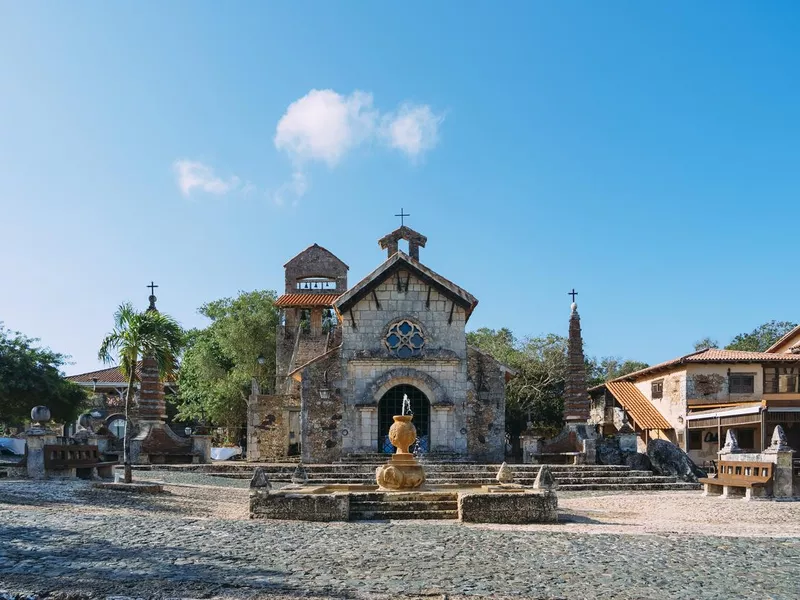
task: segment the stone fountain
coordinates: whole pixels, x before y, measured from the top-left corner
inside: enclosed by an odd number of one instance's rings
[[[419,465],[415,457],[409,450],[417,438],[416,429],[412,422],[413,414],[406,414],[407,407],[410,413],[410,400],[404,394],[402,414],[393,416],[393,423],[389,431],[389,440],[396,449],[396,453],[392,455],[388,463],[376,468],[376,479],[380,490],[409,490],[419,488],[425,481],[425,475],[423,467]]]
[[[552,490],[552,476],[546,466],[541,468],[532,490],[513,483],[513,473],[508,465],[503,464],[498,475],[498,484],[473,486],[448,484],[423,486],[426,479],[424,470],[409,449],[418,438],[408,398],[404,396],[402,414],[394,416],[388,437],[396,450],[387,463],[376,469],[377,486],[360,484],[335,484],[313,485],[298,483],[273,491],[264,473],[256,473],[251,483],[250,500],[250,517],[254,519],[290,519],[314,521],[343,521],[369,519],[416,518],[437,519],[448,518],[475,523],[523,523],[556,522],[558,517],[556,492]]]

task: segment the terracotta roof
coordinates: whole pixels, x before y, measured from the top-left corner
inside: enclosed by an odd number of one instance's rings
[[[409,270],[421,279],[434,285],[443,293],[465,308],[467,321],[478,303],[477,299],[464,289],[435,272],[418,261],[414,260],[402,251],[398,251],[353,287],[339,297],[336,303],[336,308],[340,313],[346,310],[367,294],[372,287],[380,283],[388,277],[400,266]]]
[[[626,381],[610,381],[605,384],[607,388],[618,401],[625,411],[629,413],[635,424],[642,429],[651,430],[668,430],[673,428],[659,411],[652,405],[633,383]]]
[[[65,377],[68,380],[77,383],[84,383],[93,384],[92,378],[97,378],[98,384],[109,383],[127,385],[127,380],[122,374],[118,366],[99,370]],[[136,373],[137,377],[140,375],[141,361],[137,364]]]
[[[317,306],[328,307],[332,306],[338,297],[339,299],[339,294],[318,294],[308,293],[306,294],[285,294],[279,297],[275,302],[275,306],[280,308],[289,307],[319,307]]]
[[[118,385],[123,387],[127,386],[127,380],[123,375],[118,366],[80,374],[68,376],[64,379],[80,384],[87,385],[94,385],[93,378],[97,378],[97,385],[110,384]],[[140,378],[142,361],[138,361],[136,369],[136,376],[138,380]],[[164,382],[170,385],[174,385],[174,382]]]
[[[756,352],[716,349],[711,348],[698,351],[667,361],[645,368],[617,378],[611,381],[631,381],[658,371],[687,364],[720,363],[781,362],[800,362],[798,355],[789,353],[783,354],[778,353]],[[600,389],[601,385],[591,389]]]
[[[765,351],[768,353],[775,353],[779,352],[781,347],[792,338],[796,335],[800,335],[800,324],[792,329],[784,335],[776,342]],[[796,348],[800,348],[800,343],[790,349],[792,352]]]

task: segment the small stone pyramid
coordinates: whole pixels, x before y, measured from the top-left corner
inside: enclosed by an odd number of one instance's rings
[[[291,477],[292,483],[302,485],[308,483],[308,475],[301,461],[297,466]]]
[[[499,469],[496,477],[497,481],[501,484],[505,484],[512,483],[514,479],[514,475],[512,469],[508,466],[506,462],[503,462]]]
[[[557,486],[551,471],[547,465],[542,465],[537,475],[533,485],[533,489],[543,489],[550,490]]]
[[[266,470],[262,467],[257,467],[254,472],[253,477],[250,482],[250,488],[262,490],[269,491],[272,487],[267,476]]]
[[[737,453],[741,452],[735,430],[731,429],[727,429],[725,444],[719,453]]]
[[[780,425],[776,425],[771,438],[771,444],[765,451],[765,453],[774,453],[788,451],[792,450],[788,443],[788,440],[783,429]]]

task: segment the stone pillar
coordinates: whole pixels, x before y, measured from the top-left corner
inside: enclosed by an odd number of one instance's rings
[[[211,449],[212,436],[208,435],[191,435],[192,445],[192,450],[197,456],[198,462],[201,464],[207,464],[211,462],[211,457],[210,453]],[[250,446],[248,442],[248,451]]]
[[[45,462],[44,445],[52,445],[56,443],[56,436],[50,431],[38,428],[32,428],[26,432],[26,464],[28,477],[35,479],[46,479],[47,475],[45,467]]]
[[[379,451],[380,440],[378,440],[377,424],[377,407],[371,406],[359,407],[359,430],[358,447],[365,450],[375,451]]]
[[[775,458],[775,468],[773,478],[773,495],[775,498],[790,497],[794,496],[793,467],[793,457],[794,451],[789,445],[783,429],[780,425],[776,425],[771,440],[771,445],[762,453]]]
[[[542,439],[535,436],[520,436],[520,442],[522,447],[523,459],[523,463],[528,464],[537,463],[536,456],[541,453]]]
[[[415,259],[413,260],[419,261],[419,244],[414,241],[409,241],[409,254],[410,258]]]
[[[151,357],[144,357],[142,361],[141,374],[141,383],[139,397],[139,421],[154,421],[162,423],[166,420],[166,410],[164,398],[164,390],[163,385],[160,380],[158,365],[155,359]]]
[[[567,423],[587,423],[590,415],[590,402],[587,389],[585,363],[579,313],[578,315],[577,304],[573,302],[571,306],[572,311],[570,319],[568,345],[568,365],[565,385],[564,404],[564,416]]]

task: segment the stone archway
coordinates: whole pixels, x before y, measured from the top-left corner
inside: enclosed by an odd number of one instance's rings
[[[413,422],[417,430],[418,442],[418,449],[423,452],[428,452],[430,448],[430,422],[431,404],[426,394],[417,387],[403,383],[392,387],[386,391],[378,401],[378,452],[393,453],[395,449],[388,440],[388,431],[393,422],[392,416],[402,414],[402,404],[404,395],[408,395],[411,405],[411,410],[414,415]]]

